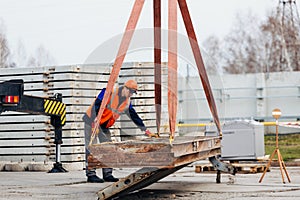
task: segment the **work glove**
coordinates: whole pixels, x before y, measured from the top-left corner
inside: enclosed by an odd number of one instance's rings
[[[156,138],[160,137],[156,134],[155,133],[151,133],[148,129],[145,131],[145,135],[149,137],[150,138],[155,137]]]

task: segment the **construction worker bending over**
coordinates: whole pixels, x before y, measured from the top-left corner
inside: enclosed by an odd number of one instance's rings
[[[107,104],[101,117],[99,126],[98,135],[99,143],[111,141],[111,134],[109,129],[115,122],[119,117],[121,113],[126,113],[131,119],[146,135],[150,137],[153,135],[145,126],[142,120],[138,115],[132,105],[130,101],[130,97],[137,92],[138,84],[133,80],[128,80],[124,85],[118,88],[114,89],[110,96]],[[90,153],[88,147],[90,140],[92,132],[92,127],[94,127],[95,120],[101,105],[106,89],[107,88],[103,88],[95,100],[86,112],[87,113],[83,116],[83,120],[85,123],[85,135],[86,157],[86,170],[87,182],[97,183],[108,182],[115,182],[119,180],[112,175],[112,168],[102,168],[103,179],[99,178],[96,174],[96,169],[88,170],[88,157]]]

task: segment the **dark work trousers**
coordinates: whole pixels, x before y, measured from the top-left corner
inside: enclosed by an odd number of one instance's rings
[[[86,176],[91,176],[96,175],[96,169],[92,169],[88,170],[88,159],[87,159],[90,154],[90,152],[88,149],[88,144],[89,146],[92,130],[91,125],[86,123],[85,124],[85,138],[86,162]],[[107,142],[111,142],[111,134],[109,130],[110,129],[101,129],[99,126],[99,131],[98,138],[100,143]],[[112,168],[102,168],[102,169],[103,179],[112,175]],[[96,137],[93,142],[94,145],[96,142]]]

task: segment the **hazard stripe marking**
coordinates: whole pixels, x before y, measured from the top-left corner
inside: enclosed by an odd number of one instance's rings
[[[49,113],[49,109],[51,106],[53,102],[54,101],[49,101],[49,106],[48,104],[45,110],[46,113]]]
[[[53,101],[53,103],[49,111],[50,114],[54,114],[52,112],[53,109],[56,105],[56,101]]]
[[[57,115],[60,115],[61,124],[64,125],[66,121],[66,105],[64,103],[57,101],[48,99],[44,101],[44,105],[45,113]]]

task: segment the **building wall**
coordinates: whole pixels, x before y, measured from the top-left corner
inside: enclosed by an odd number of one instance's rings
[[[253,119],[261,121],[274,121],[272,114],[272,110],[276,108],[281,109],[282,113],[280,121],[295,121],[300,118],[300,72],[278,72],[266,74],[261,73],[255,74],[239,74],[237,75],[225,74],[221,76],[210,76],[210,81],[221,121],[224,122],[227,120],[238,119]],[[212,119],[202,86],[198,77],[190,77],[186,78],[181,77],[179,80],[180,89],[179,87],[179,112],[181,112],[178,120],[183,123],[198,123],[211,121]],[[284,128],[280,128],[282,132],[299,132],[299,130],[293,130]],[[274,128],[271,127],[266,129],[266,132],[274,133]]]

